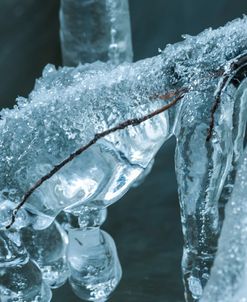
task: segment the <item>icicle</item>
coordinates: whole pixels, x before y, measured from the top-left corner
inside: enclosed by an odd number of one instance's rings
[[[65,66],[75,66],[79,63],[94,62],[98,60],[102,61],[106,61],[110,60],[113,64],[119,64],[123,62],[131,62],[133,54],[132,49],[130,23],[128,4],[128,0],[62,0],[61,4],[60,19],[61,29],[60,33],[62,45],[63,61]]]
[[[233,191],[225,211],[225,218],[221,234],[219,241],[217,255],[212,269],[210,278],[204,292],[201,302],[242,302],[246,301],[247,294],[246,290],[247,274],[246,264],[247,262],[247,209],[246,205],[247,199],[247,149],[245,148],[244,154],[241,158]],[[247,82],[245,79],[238,96],[242,101],[246,115],[247,99]]]

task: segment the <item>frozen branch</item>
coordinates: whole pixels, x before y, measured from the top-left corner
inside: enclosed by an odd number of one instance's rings
[[[33,192],[41,186],[44,182],[48,180],[67,164],[97,142],[98,140],[105,137],[110,134],[120,130],[122,130],[130,126],[137,126],[146,121],[164,112],[169,109],[177,103],[183,96],[186,92],[186,88],[178,92],[175,92],[173,96],[174,98],[171,102],[156,110],[140,118],[136,118],[125,121],[112,128],[111,128],[100,133],[95,134],[94,138],[87,144],[81,147],[60,163],[54,166],[52,170],[47,174],[42,177],[32,186],[30,190],[27,191],[21,201],[13,211],[12,220],[10,224],[5,227],[8,229],[12,226],[15,221],[16,216],[18,212],[22,207]],[[161,96],[162,99],[167,99],[167,96]],[[171,93],[169,93],[169,98],[172,97]]]

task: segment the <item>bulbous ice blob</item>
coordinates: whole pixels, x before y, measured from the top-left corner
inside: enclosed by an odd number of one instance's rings
[[[81,230],[69,230],[69,237],[70,241],[68,253],[68,260],[71,272],[70,281],[73,290],[77,296],[87,301],[106,301],[110,294],[113,292],[120,280],[122,275],[122,271],[117,254],[116,248],[113,239],[108,234],[98,228],[91,228],[93,229]]]
[[[93,206],[84,206],[83,208],[82,206],[79,214],[78,221],[80,228],[99,227],[103,224],[107,217],[107,209],[105,208]]]
[[[37,265],[31,259],[27,263],[13,267],[0,268],[0,290],[1,302],[8,302],[12,301],[19,302],[47,302],[51,301],[52,293],[48,286],[43,282],[42,278],[42,274]]]
[[[34,229],[42,229],[48,226],[58,214],[61,210],[66,209],[66,211],[73,213],[77,213],[77,209],[85,204],[93,203],[97,199],[97,206],[104,207],[108,206],[122,197],[132,185],[144,172],[146,166],[151,158],[145,153],[133,155],[133,163],[123,154],[109,141],[103,140],[79,156],[56,174],[30,197],[26,207],[30,213],[34,213],[37,217],[33,224]],[[130,131],[137,136],[141,135],[137,129]],[[147,148],[151,148],[153,143],[150,144],[151,138],[148,139]],[[131,156],[131,152],[125,148],[126,152]],[[152,152],[157,152],[157,146]],[[136,148],[132,142],[132,149]],[[128,138],[131,144],[132,138]],[[134,161],[140,161],[136,165]],[[111,139],[117,140],[116,136]]]
[[[17,204],[9,200],[1,200],[0,198],[0,230],[5,230],[7,224],[8,226],[11,222],[11,216]],[[13,228],[18,229],[20,229],[26,226],[31,222],[28,213],[23,209],[19,209],[21,210],[17,213],[15,221],[13,225]]]
[[[0,231],[0,268],[13,267],[18,265],[22,265],[23,263],[27,263],[29,259],[29,256],[26,250],[21,241],[21,239],[19,233],[10,231]]]
[[[52,294],[48,286],[42,281],[42,274],[37,264],[30,259],[28,254],[21,242],[19,234],[15,232],[0,232],[0,243],[1,241],[0,250],[0,296],[1,302],[7,302],[11,301],[20,302],[50,302]]]
[[[48,285],[53,288],[59,287],[65,283],[69,275],[69,270],[67,265],[66,256],[68,241],[67,235],[57,222],[54,222],[51,226],[43,230],[37,231],[30,227],[23,229],[21,234],[23,242],[31,258],[36,261],[40,268],[43,274],[43,278]]]

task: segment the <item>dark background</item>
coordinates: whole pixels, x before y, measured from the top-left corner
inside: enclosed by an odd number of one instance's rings
[[[173,158],[175,141],[171,139],[160,151],[157,157],[155,165],[151,173],[140,187],[132,190],[119,202],[110,208],[108,219],[104,227],[113,237],[117,245],[123,269],[123,280],[109,301],[114,302],[183,302],[183,291],[181,279],[180,264],[182,249],[182,239]],[[34,84],[35,78],[39,77],[44,66],[49,62],[61,66],[61,58],[59,40],[59,25],[58,18],[59,0],[0,0],[0,101],[1,107],[12,107],[17,95],[27,96]],[[247,8],[245,0],[148,0],[130,0],[130,8],[132,27],[132,32],[135,60],[156,55],[158,48],[164,48],[165,44],[179,41],[182,33],[196,34],[208,27],[217,27],[245,13]],[[68,286],[55,291],[53,301],[61,302],[66,301],[72,302],[81,301],[73,295]]]

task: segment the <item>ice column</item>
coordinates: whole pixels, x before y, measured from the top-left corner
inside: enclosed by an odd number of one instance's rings
[[[220,237],[215,261],[211,271],[211,275],[200,301],[203,302],[243,302],[247,301],[247,292],[246,288],[247,280],[247,149],[245,149],[239,165],[236,179],[232,195],[226,207],[225,214],[225,218]],[[246,116],[247,110],[247,82],[245,79],[238,96],[242,102],[242,107]]]
[[[63,58],[64,65],[71,66],[78,65],[79,62],[84,63],[86,62],[105,61],[109,60],[115,64],[127,61],[131,63],[133,54],[132,49],[130,23],[128,4],[128,0],[61,0],[60,20],[61,28],[60,32]]]
[[[234,174],[238,160],[242,153],[245,129],[246,125],[246,104],[244,104],[242,96],[243,90],[243,83],[240,87],[229,80],[227,90],[221,95],[221,104],[215,117],[214,135],[209,142],[204,141],[208,130],[208,118],[210,115],[211,106],[208,100],[212,97],[213,93],[209,88],[207,92],[195,94],[193,108],[187,106],[183,106],[177,134],[176,163],[176,169],[181,209],[182,224],[185,242],[184,247],[182,266],[183,271],[186,297],[187,301],[198,301],[209,278],[211,266],[212,266],[217,249],[218,239],[220,234],[223,217],[219,210],[220,205],[220,200],[226,203],[234,182]],[[223,194],[220,199],[223,187],[225,187]]]
[[[95,208],[91,206],[82,208],[81,213],[78,218],[79,226],[75,227],[71,224],[67,226],[69,238],[68,261],[71,273],[70,282],[72,288],[76,295],[87,301],[95,301],[99,302],[106,301],[109,296],[114,290],[118,284],[122,276],[122,272],[114,241],[108,234],[100,229],[100,227],[103,222],[102,217],[106,218],[105,209]]]

